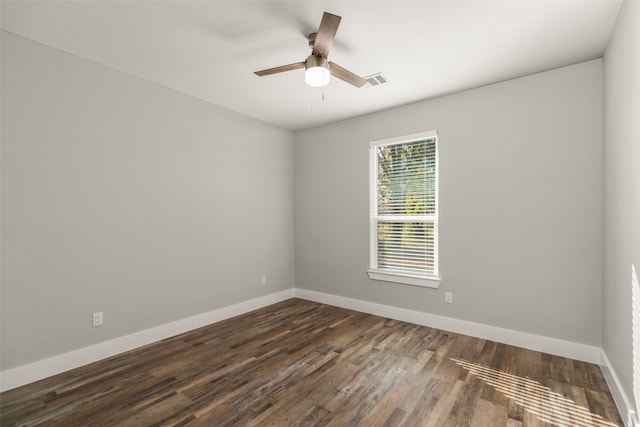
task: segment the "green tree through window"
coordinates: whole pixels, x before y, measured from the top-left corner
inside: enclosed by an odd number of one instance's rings
[[[401,274],[438,276],[437,253],[437,171],[436,136],[409,141],[372,145],[372,168],[375,173],[372,198],[372,263],[371,268]]]

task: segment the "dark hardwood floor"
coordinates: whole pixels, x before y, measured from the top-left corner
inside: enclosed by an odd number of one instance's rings
[[[162,425],[191,426],[543,426],[609,427],[623,425],[600,369],[595,365],[457,334],[298,299],[293,299],[229,319],[0,394],[1,426],[43,425],[150,426]]]

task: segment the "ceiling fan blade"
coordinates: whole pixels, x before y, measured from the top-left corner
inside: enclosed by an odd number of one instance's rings
[[[305,62],[299,62],[286,65],[276,67],[263,70],[254,72],[257,76],[264,76],[272,74],[284,72],[298,69],[305,68]]]
[[[367,81],[361,77],[333,62],[329,61],[330,74],[335,77],[359,88],[365,85]]]
[[[312,51],[313,55],[319,56],[327,58],[341,20],[341,16],[334,15],[327,12],[324,12],[315,40]]]

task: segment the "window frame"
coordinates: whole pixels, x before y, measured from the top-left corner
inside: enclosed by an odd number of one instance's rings
[[[439,141],[437,131],[434,130],[369,142],[369,229],[370,247],[368,275],[369,279],[431,288],[438,288],[441,280],[439,268],[439,168],[438,150]],[[399,219],[432,223],[434,228],[434,266],[435,274],[424,274],[394,271],[377,268],[378,246],[378,223],[381,219],[377,212],[378,167],[377,151],[378,147],[414,142],[435,138],[435,214],[415,216],[406,215],[390,216]]]

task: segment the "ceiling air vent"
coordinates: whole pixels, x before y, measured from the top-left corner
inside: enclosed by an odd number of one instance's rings
[[[387,79],[381,74],[383,73],[377,73],[372,75],[364,77],[364,78],[369,84],[369,86],[375,86],[386,83]]]

